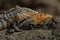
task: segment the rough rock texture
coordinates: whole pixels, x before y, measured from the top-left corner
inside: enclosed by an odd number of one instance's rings
[[[56,17],[55,19],[58,23],[58,26],[57,27],[48,29],[49,28],[45,29],[47,28],[43,28],[34,30],[23,30],[20,32],[16,32],[12,34],[8,35],[4,34],[6,33],[6,30],[4,30],[0,31],[0,40],[60,40],[60,17]],[[55,24],[55,26],[56,26],[56,25]]]
[[[39,39],[43,40],[47,40],[49,36],[50,37],[51,36],[51,32],[53,31],[49,30],[46,30],[40,29],[38,30],[31,30],[19,32],[14,33],[10,35],[5,35],[2,31],[2,35],[0,32],[0,40],[41,40]]]

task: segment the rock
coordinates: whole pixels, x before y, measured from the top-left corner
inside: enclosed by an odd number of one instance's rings
[[[49,36],[51,36],[51,32],[52,32],[51,30],[43,30],[43,29],[39,29],[39,30],[26,30],[26,31],[16,32],[10,35],[5,35],[5,32],[4,32],[5,30],[3,32],[0,32],[0,40],[40,40],[41,39],[41,40],[48,40],[47,38],[48,38]],[[1,34],[1,33],[3,33]],[[4,33],[4,34],[3,34]]]

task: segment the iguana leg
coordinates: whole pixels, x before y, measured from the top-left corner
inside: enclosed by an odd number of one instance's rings
[[[17,26],[14,26],[14,30],[17,32],[21,31],[20,30]]]

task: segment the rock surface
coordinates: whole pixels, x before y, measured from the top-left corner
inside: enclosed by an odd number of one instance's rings
[[[16,32],[9,35],[4,34],[6,33],[6,30],[4,30],[0,31],[0,40],[60,40],[60,24],[59,23],[55,30],[54,28],[48,29],[44,28],[43,30],[43,28],[34,30],[23,30],[20,32]],[[60,17],[57,18],[56,16],[55,20],[58,22],[60,22],[59,18],[60,20]],[[55,26],[56,26],[56,25],[55,24]]]
[[[41,40],[39,39],[43,40],[47,40],[49,36],[50,38],[52,30],[45,30],[39,29],[37,30],[27,30],[29,31],[25,30],[27,31],[17,32],[10,35],[5,35],[5,33],[4,32],[0,32],[0,40]],[[5,30],[4,29],[4,31],[5,31]],[[2,33],[2,34],[1,35],[1,33]]]

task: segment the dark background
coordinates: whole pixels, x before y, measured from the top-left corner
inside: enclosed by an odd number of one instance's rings
[[[6,11],[12,8],[12,7],[16,7],[14,6],[18,5],[22,7],[25,7],[34,9],[41,10],[41,9],[46,12],[49,12],[49,13],[55,15],[53,14],[60,15],[60,1],[58,0],[0,0],[0,12]],[[46,10],[47,10],[48,11],[46,11]]]

